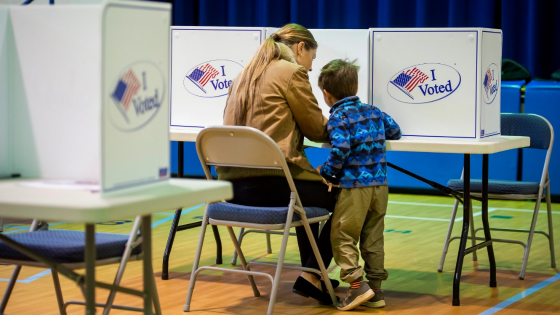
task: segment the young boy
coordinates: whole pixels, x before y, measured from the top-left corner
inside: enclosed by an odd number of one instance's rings
[[[331,240],[334,258],[341,269],[340,278],[351,285],[344,300],[336,307],[340,310],[350,310],[360,305],[376,308],[385,306],[385,302],[380,288],[382,279],[386,281],[388,274],[384,267],[383,230],[388,198],[388,190],[386,174],[385,140],[395,140],[401,138],[401,130],[391,117],[374,106],[362,103],[356,95],[358,87],[358,66],[353,62],[338,59],[330,62],[322,68],[318,84],[322,91],[326,102],[331,107],[328,128],[332,149],[326,163],[318,168],[322,176],[332,183],[341,185],[338,200],[332,217]],[[365,264],[364,269],[358,264],[360,252]],[[363,282],[364,270],[368,283]],[[356,246],[360,240],[360,250]]]

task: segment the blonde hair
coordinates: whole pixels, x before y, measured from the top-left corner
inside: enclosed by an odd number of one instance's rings
[[[237,125],[245,125],[246,121],[246,112],[255,106],[260,106],[260,101],[257,96],[262,75],[271,63],[276,60],[284,59],[295,63],[295,59],[289,46],[303,42],[306,50],[317,49],[318,45],[310,31],[300,25],[292,23],[285,25],[263,42],[253,57],[237,78],[233,87],[235,91],[233,100],[230,99],[236,107],[234,111],[234,123]]]

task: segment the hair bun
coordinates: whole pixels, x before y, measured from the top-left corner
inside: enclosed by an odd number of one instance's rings
[[[277,33],[273,33],[271,36],[271,37],[274,41],[278,41],[280,38],[280,37]]]

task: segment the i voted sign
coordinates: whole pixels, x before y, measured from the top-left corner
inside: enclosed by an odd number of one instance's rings
[[[483,98],[486,104],[492,104],[496,98],[498,90],[499,84],[498,79],[499,81],[499,75],[498,77],[499,72],[498,68],[496,64],[492,63],[488,67],[484,74],[484,78],[482,82]]]
[[[243,66],[235,61],[222,59],[218,60],[213,60],[204,62],[197,65],[188,71],[183,80],[183,85],[188,92],[196,96],[206,98],[220,97],[227,95],[228,89],[231,84],[233,79],[243,70]]]
[[[115,106],[109,106],[109,114],[110,120],[115,127],[123,131],[132,131],[140,129],[149,123],[158,113],[165,96],[165,84],[163,74],[155,64],[147,61],[139,61],[123,69],[113,85],[114,89],[111,92],[110,96]]]
[[[461,75],[456,69],[448,65],[436,63],[426,63],[411,66],[401,70],[394,75],[389,81],[387,85],[388,94],[394,99],[402,103],[419,104],[434,102],[442,99],[450,95],[456,91],[460,85],[461,81]]]

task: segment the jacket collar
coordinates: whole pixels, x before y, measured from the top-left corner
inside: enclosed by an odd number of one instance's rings
[[[329,113],[333,113],[336,109],[337,108],[344,104],[350,104],[359,103],[360,101],[358,96],[350,96],[352,97],[347,97],[342,99],[338,101],[334,104],[333,105],[330,110]]]

